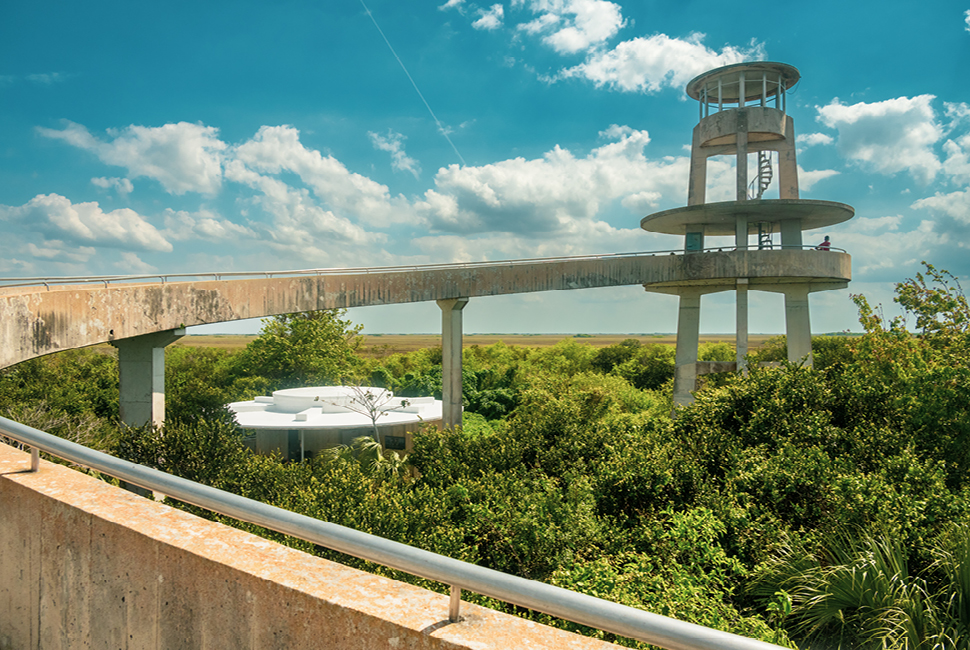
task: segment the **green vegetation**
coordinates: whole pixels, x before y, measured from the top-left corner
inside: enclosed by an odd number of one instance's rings
[[[910,334],[901,318],[886,323],[862,296],[856,296],[864,336],[815,337],[815,369],[787,364],[783,336],[753,355],[749,375],[722,374],[705,385],[694,404],[669,417],[673,349],[632,339],[598,350],[572,336],[549,348],[492,345],[465,349],[463,374],[466,407],[462,429],[424,431],[407,459],[385,452],[369,438],[299,464],[253,455],[246,449],[222,404],[302,382],[334,382],[346,378],[389,388],[402,395],[441,394],[441,348],[364,360],[355,355],[358,330],[337,312],[275,318],[245,350],[237,353],[193,348],[174,349],[168,356],[168,424],[163,430],[117,428],[116,364],[110,356],[82,350],[24,363],[0,373],[0,413],[145,464],[268,503],[475,563],[716,628],[799,648],[970,648],[970,308],[955,278],[928,265],[926,272],[897,286],[897,297],[918,330]],[[384,575],[439,589],[437,585],[237,522],[225,521],[284,543]],[[468,593],[481,604],[636,647],[635,643]],[[702,359],[733,360],[734,350],[727,344],[702,345]],[[774,367],[758,367],[757,361],[781,362]]]

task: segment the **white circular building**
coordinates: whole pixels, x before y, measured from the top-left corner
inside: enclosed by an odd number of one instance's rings
[[[373,436],[376,427],[380,444],[386,449],[409,451],[412,447],[411,434],[429,424],[441,425],[442,402],[431,397],[395,397],[392,392],[382,388],[349,386],[322,386],[277,390],[270,397],[260,396],[250,401],[236,402],[228,405],[241,428],[247,431],[246,444],[255,451],[266,454],[277,452],[286,460],[297,461],[310,457],[321,450],[351,443],[356,437]]]

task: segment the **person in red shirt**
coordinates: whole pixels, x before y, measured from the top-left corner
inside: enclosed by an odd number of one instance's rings
[[[816,248],[816,250],[829,251],[831,244],[829,236],[825,236],[823,242],[819,244]]]

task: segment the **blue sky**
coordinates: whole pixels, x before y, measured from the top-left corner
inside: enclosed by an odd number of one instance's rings
[[[757,58],[796,65],[803,77],[787,102],[799,137],[802,197],[851,203],[858,215],[846,224],[805,235],[808,242],[827,235],[853,255],[854,279],[849,290],[812,294],[813,328],[817,333],[859,328],[849,292],[863,292],[893,315],[892,284],[914,275],[924,258],[964,278],[970,275],[970,83],[970,2],[833,2],[744,5],[707,1],[514,0],[502,3],[449,0],[428,3],[373,0],[337,2],[75,3],[42,1],[4,5],[0,29],[0,276],[246,271],[485,260],[678,248],[678,238],[639,230],[642,215],[685,204],[690,135],[699,112],[683,91],[687,80],[713,67]],[[625,288],[474,299],[465,310],[466,332],[670,332],[676,329],[676,299]],[[367,332],[434,332],[441,326],[435,304],[352,309]],[[779,295],[752,294],[751,331],[780,332],[784,329]],[[701,328],[709,332],[733,331],[733,293],[704,297]],[[726,159],[711,165],[708,200],[730,198],[733,171]],[[216,326],[219,331],[257,330],[252,323]]]

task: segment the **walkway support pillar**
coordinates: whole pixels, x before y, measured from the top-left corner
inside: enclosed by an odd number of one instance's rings
[[[120,395],[120,419],[129,426],[142,426],[149,423],[161,425],[165,416],[165,371],[164,348],[185,335],[185,328],[171,330],[111,341],[118,351]]]
[[[785,288],[786,333],[788,354],[788,360],[794,364],[806,358],[806,365],[811,367],[813,363],[811,340],[811,332],[809,302],[809,287],[805,285],[796,285]]]
[[[698,289],[684,289],[679,294],[679,306],[676,349],[673,403],[675,408],[691,403],[696,385],[699,332],[700,303],[702,291]]]
[[[462,341],[463,337],[462,320],[462,311],[468,302],[468,298],[457,298],[436,301],[442,312],[442,391],[443,427],[452,428],[461,425],[463,405],[462,398]]]

